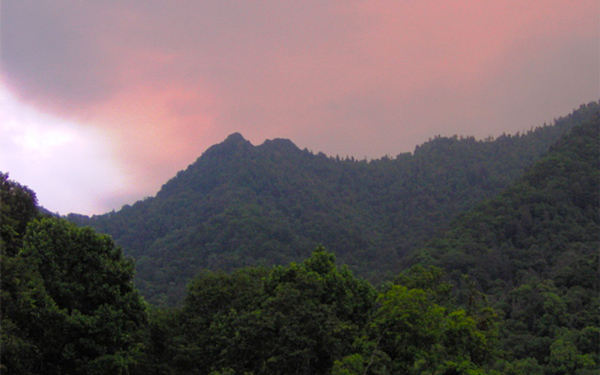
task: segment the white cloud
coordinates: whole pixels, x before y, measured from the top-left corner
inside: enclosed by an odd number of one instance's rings
[[[108,195],[122,195],[126,187],[126,178],[112,158],[108,138],[97,130],[44,114],[21,103],[5,89],[0,86],[0,170],[10,173],[10,178],[29,187],[37,193],[39,203],[52,211],[57,211],[63,214],[74,212],[89,214],[103,212],[109,209],[102,204]]]

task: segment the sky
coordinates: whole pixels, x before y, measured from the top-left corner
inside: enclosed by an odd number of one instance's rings
[[[0,13],[0,171],[37,192],[39,203],[55,213],[101,214],[155,194],[166,181],[195,161],[206,149],[238,131],[255,145],[274,138],[288,138],[301,148],[334,156],[374,159],[410,151],[433,136],[471,135],[482,138],[525,131],[571,112],[581,104],[600,99],[600,4],[597,0],[561,1],[550,0],[456,1],[447,0],[343,1],[269,1],[1,0]]]

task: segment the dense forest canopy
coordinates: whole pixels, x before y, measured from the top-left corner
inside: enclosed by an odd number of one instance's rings
[[[503,331],[505,348],[521,361],[540,368],[544,365],[555,373],[583,373],[589,363],[598,363],[600,336],[599,254],[600,244],[600,119],[597,112],[593,120],[575,128],[551,147],[549,154],[529,169],[527,173],[506,191],[458,218],[449,230],[431,241],[414,255],[412,262],[445,268],[457,280],[464,274],[468,274],[482,292],[486,293],[504,315]]]
[[[482,369],[490,365],[496,354],[497,319],[490,308],[466,311],[452,303],[440,269],[418,269],[379,292],[364,279],[357,278],[345,267],[337,267],[334,254],[318,247],[303,263],[268,268],[248,267],[231,273],[206,271],[196,276],[189,288],[182,309],[148,309],[131,284],[132,263],[124,258],[111,239],[88,228],[78,228],[64,220],[38,214],[28,217],[18,208],[35,207],[35,194],[2,174],[2,220],[16,251],[8,252],[9,244],[2,236],[1,246],[2,282],[1,287],[2,329],[0,352],[2,373],[12,374],[321,374],[396,373],[403,370],[445,372]],[[27,223],[25,232],[15,231],[22,222]],[[399,348],[396,344],[399,339],[407,344]]]
[[[315,246],[322,245],[334,253],[340,262],[347,265],[358,275],[374,282],[392,279],[399,271],[406,256],[448,225],[458,214],[503,191],[533,163],[548,151],[550,146],[573,127],[588,121],[598,112],[598,103],[590,103],[550,125],[533,129],[525,133],[478,141],[471,137],[436,137],[416,148],[414,152],[367,162],[329,157],[299,149],[289,140],[275,139],[254,147],[239,134],[233,134],[222,143],[212,147],[187,168],[165,184],[156,196],[124,207],[119,211],[89,218],[70,214],[69,219],[81,225],[89,225],[101,232],[110,234],[126,253],[134,257],[137,265],[136,285],[152,304],[173,305],[182,301],[187,283],[197,273],[205,269],[229,271],[243,266],[285,264],[305,258]]]
[[[157,196],[116,213],[94,218],[71,216],[72,220],[103,223],[110,217],[123,218],[140,210],[171,213],[163,218],[146,214],[148,240],[160,229],[165,231],[155,250],[162,249],[154,263],[138,255],[136,267],[157,266],[148,273],[179,282],[172,273],[198,256],[192,246],[208,232],[216,242],[220,235],[241,247],[252,235],[266,241],[283,229],[276,224],[289,219],[278,207],[278,198],[314,203],[312,217],[319,225],[353,212],[364,222],[382,225],[389,205],[370,205],[398,195],[396,190],[379,190],[380,195],[360,195],[379,186],[378,175],[392,186],[417,180],[429,194],[411,196],[417,208],[426,201],[437,217],[437,227],[419,231],[391,266],[379,268],[394,274],[386,281],[375,284],[351,270],[357,266],[321,246],[291,254],[285,245],[276,266],[259,257],[241,268],[236,263],[252,252],[212,252],[210,258],[227,266],[220,269],[203,266],[191,278],[179,307],[153,306],[145,302],[133,284],[134,264],[111,237],[43,213],[32,190],[0,173],[0,258],[2,270],[0,297],[0,370],[7,374],[204,374],[208,375],[311,374],[392,374],[589,375],[600,372],[600,275],[599,271],[600,195],[600,117],[596,102],[547,127],[503,139],[508,148],[492,141],[439,137],[420,147],[414,154],[368,162],[333,159],[299,150],[290,142],[277,140],[255,148],[238,135],[207,151],[198,161],[167,184]],[[493,148],[498,159],[508,149],[502,168],[515,174],[498,186],[499,173],[485,155],[480,155],[476,165],[486,165],[486,179],[476,173],[472,184],[434,166],[438,163],[461,169],[453,163],[471,147]],[[217,218],[204,219],[204,233],[182,225],[180,233],[190,247],[169,249],[167,239],[178,238],[166,229],[187,222],[176,214],[180,209],[191,215],[195,203],[170,208],[183,197],[200,199],[199,207],[214,209]],[[265,147],[280,153],[270,167],[282,169],[265,180],[251,174],[263,169]],[[507,162],[524,156],[515,150],[528,149],[526,140],[536,144],[552,141],[545,152],[539,144],[529,166]],[[443,193],[449,201],[469,190],[484,192],[484,183],[496,193],[444,206]],[[292,178],[298,174],[317,179],[297,196],[286,198],[287,189],[300,183]],[[329,195],[338,179],[350,178],[355,172],[372,178],[364,181],[355,176],[344,183],[351,198]],[[293,173],[279,162],[291,156],[290,150],[311,165]],[[188,184],[186,178],[199,178],[189,170],[211,167],[214,179]],[[432,225],[431,212],[410,216],[421,220],[414,227]],[[394,241],[373,229],[363,241]],[[393,175],[392,168],[406,171],[415,168],[435,174]],[[296,233],[288,231],[269,246],[295,240]],[[304,228],[301,217],[312,213],[295,206],[297,227]],[[137,240],[125,225],[119,232],[127,242]],[[262,204],[271,206],[274,217],[261,217]],[[252,173],[223,167],[244,163]],[[160,289],[162,284],[142,281],[143,286]],[[360,261],[358,249],[345,258]],[[315,225],[313,234],[330,233]],[[259,247],[255,250],[264,257],[270,252]],[[347,204],[330,214],[325,209]],[[333,238],[340,239],[353,233],[345,231]],[[421,151],[436,158],[419,159]],[[348,224],[353,216],[331,226]],[[243,206],[251,196],[253,208]],[[164,304],[157,293],[149,296]],[[459,211],[444,214],[450,206]],[[435,212],[435,204],[447,207]],[[286,174],[275,184],[279,172]],[[374,268],[378,261],[364,263]],[[441,187],[455,182],[450,190]],[[345,238],[345,246],[355,238]]]

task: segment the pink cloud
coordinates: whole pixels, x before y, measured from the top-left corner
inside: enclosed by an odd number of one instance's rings
[[[175,5],[165,2],[38,2],[23,0],[3,3],[2,42],[2,76],[12,90],[25,102],[50,113],[101,130],[113,138],[113,151],[138,182],[135,190],[152,195],[164,181],[198,157],[207,148],[236,130],[256,144],[267,138],[288,137],[301,147],[333,154],[375,157],[407,151],[433,135],[472,134],[480,137],[526,129],[566,113],[583,102],[598,100],[600,11],[597,1],[508,1],[496,2],[438,1],[264,2],[185,2]]]

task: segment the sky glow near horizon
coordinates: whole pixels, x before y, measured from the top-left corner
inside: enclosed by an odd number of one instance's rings
[[[272,138],[288,138],[301,148],[333,155],[375,158],[410,151],[433,136],[470,135],[481,138],[526,130],[565,115],[582,104],[600,99],[600,5],[596,0],[572,2],[550,0],[487,2],[455,1],[399,1],[209,2],[125,1],[120,2],[3,0],[0,10],[0,169],[38,193],[39,203],[52,211],[100,214],[155,194],[166,181],[199,157],[206,149],[238,131],[255,145]]]
[[[89,201],[89,198],[81,194],[81,189],[93,194],[117,194],[127,188],[128,181],[114,161],[108,146],[109,142],[97,129],[82,129],[80,125],[43,113],[19,103],[10,93],[0,87],[0,151],[1,171],[10,173],[10,178],[34,190],[40,203],[48,201],[63,209],[62,213],[77,212],[87,206],[91,212],[101,212],[105,209],[99,201]],[[63,181],[73,182],[73,184],[64,184]]]

